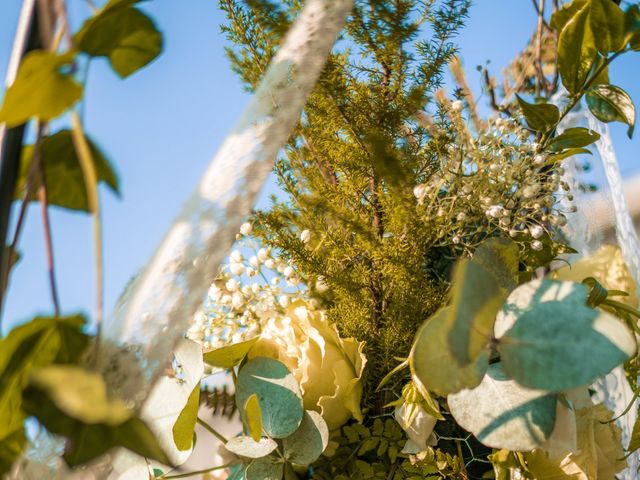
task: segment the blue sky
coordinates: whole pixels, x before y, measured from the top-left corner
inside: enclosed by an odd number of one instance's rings
[[[144,6],[165,34],[165,51],[156,62],[124,81],[117,78],[102,60],[92,64],[86,95],[85,117],[87,130],[102,147],[120,174],[122,196],[118,199],[105,189],[100,192],[103,207],[106,311],[110,312],[122,288],[146,261],[247,102],[248,96],[230,70],[223,48],[225,43],[218,27],[223,19],[216,0],[153,0]],[[479,90],[480,78],[474,67],[489,60],[496,75],[525,46],[536,21],[530,0],[477,0],[459,40],[461,54],[472,89]],[[63,312],[84,311],[91,315],[94,306],[92,227],[90,217],[53,208],[51,214],[58,285]],[[30,207],[20,247],[24,257],[14,271],[5,307],[3,325],[13,325],[52,311],[47,279],[41,219],[38,208]],[[3,0],[0,4],[0,76],[4,79],[21,0]],[[611,70],[611,81],[626,89],[636,103],[640,105],[640,53],[618,59]],[[613,137],[624,176],[629,177],[640,170],[640,135],[629,142],[623,126],[612,125]],[[76,27],[90,11],[85,0],[68,0],[71,21]]]

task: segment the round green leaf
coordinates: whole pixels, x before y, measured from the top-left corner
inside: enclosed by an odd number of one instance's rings
[[[586,306],[588,292],[586,286],[578,283],[545,280],[532,282],[517,289],[509,298],[496,323],[495,332],[499,341],[498,348],[504,369],[510,376],[524,386],[557,392],[589,384],[598,377],[607,373],[630,357],[636,351],[636,340],[621,321],[609,314]]]
[[[410,364],[412,376],[416,383],[421,384],[428,390],[442,396],[457,392],[465,388],[473,388],[480,383],[488,365],[489,351],[482,351],[473,362],[461,367],[450,350],[448,339],[448,335],[450,328],[449,316],[446,308],[437,312],[421,326],[417,333],[410,356]]]
[[[241,362],[259,338],[259,336],[257,336],[248,340],[225,346],[205,353],[203,357],[205,362],[213,367],[224,368],[232,368]]]
[[[244,473],[244,480],[282,480],[284,469],[284,464],[273,457],[267,457],[254,460],[247,464]]]
[[[304,410],[299,386],[295,378],[283,363],[268,357],[256,357],[245,364],[238,373],[236,396],[236,402],[241,413],[243,423],[247,424],[243,408],[251,394],[257,395],[262,413],[262,420],[264,431],[272,438],[284,438],[293,433],[299,426],[302,420]]]
[[[307,466],[317,460],[328,445],[329,437],[329,431],[326,423],[320,414],[314,411],[307,410],[304,414],[300,427],[291,435],[283,439],[284,456],[289,461],[294,464]]]
[[[263,437],[256,441],[249,436],[242,435],[231,439],[225,444],[225,448],[236,455],[248,458],[259,458],[267,456],[277,448],[277,442],[270,438]]]
[[[258,398],[256,394],[251,394],[244,405],[244,412],[249,432],[254,441],[258,441],[261,436],[263,427],[262,424],[262,415]]]
[[[509,379],[502,370],[500,363],[491,365],[479,386],[471,390],[465,389],[458,393],[449,395],[447,399],[450,411],[456,421],[462,427],[475,435],[481,443],[489,447],[514,451],[529,451],[544,442],[551,434],[555,425],[556,405],[556,396],[545,391],[528,389]]]
[[[586,101],[589,108],[593,115],[600,120],[607,123],[614,121],[625,123],[629,126],[628,133],[630,139],[632,136],[635,124],[635,107],[629,95],[621,88],[611,85],[595,85],[588,90],[586,96]]]

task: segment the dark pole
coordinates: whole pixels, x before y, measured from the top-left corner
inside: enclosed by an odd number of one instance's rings
[[[5,124],[0,124],[0,320],[2,316],[5,290],[7,286],[2,284],[3,279],[8,278],[8,253],[6,248],[12,207],[20,166],[20,159],[26,124],[10,128],[7,128]],[[26,53],[41,46],[36,4],[36,0],[24,0],[18,24],[6,78],[6,86],[11,85],[15,79],[20,62]]]

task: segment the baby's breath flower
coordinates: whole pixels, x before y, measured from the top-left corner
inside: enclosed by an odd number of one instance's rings
[[[242,224],[240,228],[240,233],[243,235],[249,235],[252,233],[252,229],[253,229],[252,225],[250,222],[246,222]]]
[[[303,243],[307,243],[310,241],[311,237],[311,232],[307,229],[306,229],[302,231],[300,235],[300,239]]]

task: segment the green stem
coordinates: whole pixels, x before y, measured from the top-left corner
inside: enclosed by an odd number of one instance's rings
[[[226,464],[196,471],[189,472],[175,475],[170,475],[166,476],[164,475],[157,478],[164,480],[164,479],[185,478],[194,475],[202,474],[210,472],[215,470],[219,470],[227,468],[233,464],[229,463],[230,464]]]
[[[197,419],[197,423],[199,424],[213,435],[219,440],[224,443],[227,443],[227,439],[207,423],[198,417]]]

